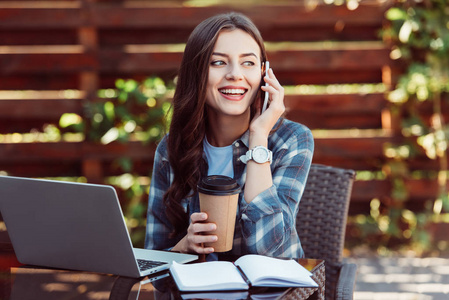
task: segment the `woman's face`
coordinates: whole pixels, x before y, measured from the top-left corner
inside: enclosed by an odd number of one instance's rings
[[[261,55],[261,51],[255,40],[247,33],[239,29],[233,30],[223,30],[219,35],[217,40],[210,60],[209,67],[208,81],[206,95],[206,102],[210,109],[214,110],[216,114],[222,114],[230,116],[238,116],[249,112],[249,108],[260,88],[261,76],[262,75],[260,59]]]

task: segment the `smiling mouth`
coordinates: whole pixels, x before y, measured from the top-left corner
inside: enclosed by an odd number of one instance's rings
[[[245,89],[219,89],[219,92],[225,95],[230,96],[239,96],[243,95],[248,91]]]

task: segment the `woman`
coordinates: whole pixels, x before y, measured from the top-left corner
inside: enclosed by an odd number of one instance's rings
[[[239,196],[239,202],[232,254],[255,253],[279,257],[303,257],[303,252],[295,227],[295,218],[310,166],[313,152],[313,138],[309,129],[304,126],[281,118],[284,111],[284,91],[270,68],[264,77],[263,65],[267,58],[262,38],[257,28],[246,16],[236,13],[216,15],[204,21],[195,28],[187,42],[178,77],[177,85],[173,101],[173,115],[169,133],[157,147],[149,198],[145,247],[152,249],[167,249],[186,253],[209,254],[215,251],[212,247],[203,247],[203,243],[216,241],[217,236],[203,233],[216,229],[215,224],[207,222],[207,215],[200,212],[197,188],[200,178],[209,175],[225,175],[235,178],[243,189]],[[257,146],[259,151],[272,152],[272,161],[256,162],[252,160],[246,161],[245,154]],[[265,112],[261,113],[263,92],[269,93],[270,104]],[[266,88],[264,82],[270,85]]]

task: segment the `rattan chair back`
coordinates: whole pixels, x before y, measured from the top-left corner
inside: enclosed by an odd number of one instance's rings
[[[300,202],[299,209],[296,220],[296,226],[306,258],[313,258],[324,259],[326,268],[326,299],[333,299],[340,268],[342,262],[345,233],[350,197],[355,174],[353,170],[344,169],[316,164],[312,164],[309,174],[304,192]]]

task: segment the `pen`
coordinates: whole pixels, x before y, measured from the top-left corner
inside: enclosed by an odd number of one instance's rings
[[[252,286],[251,282],[243,271],[240,267],[241,266],[236,265],[237,270],[238,269],[240,274],[249,287],[251,288]]]

